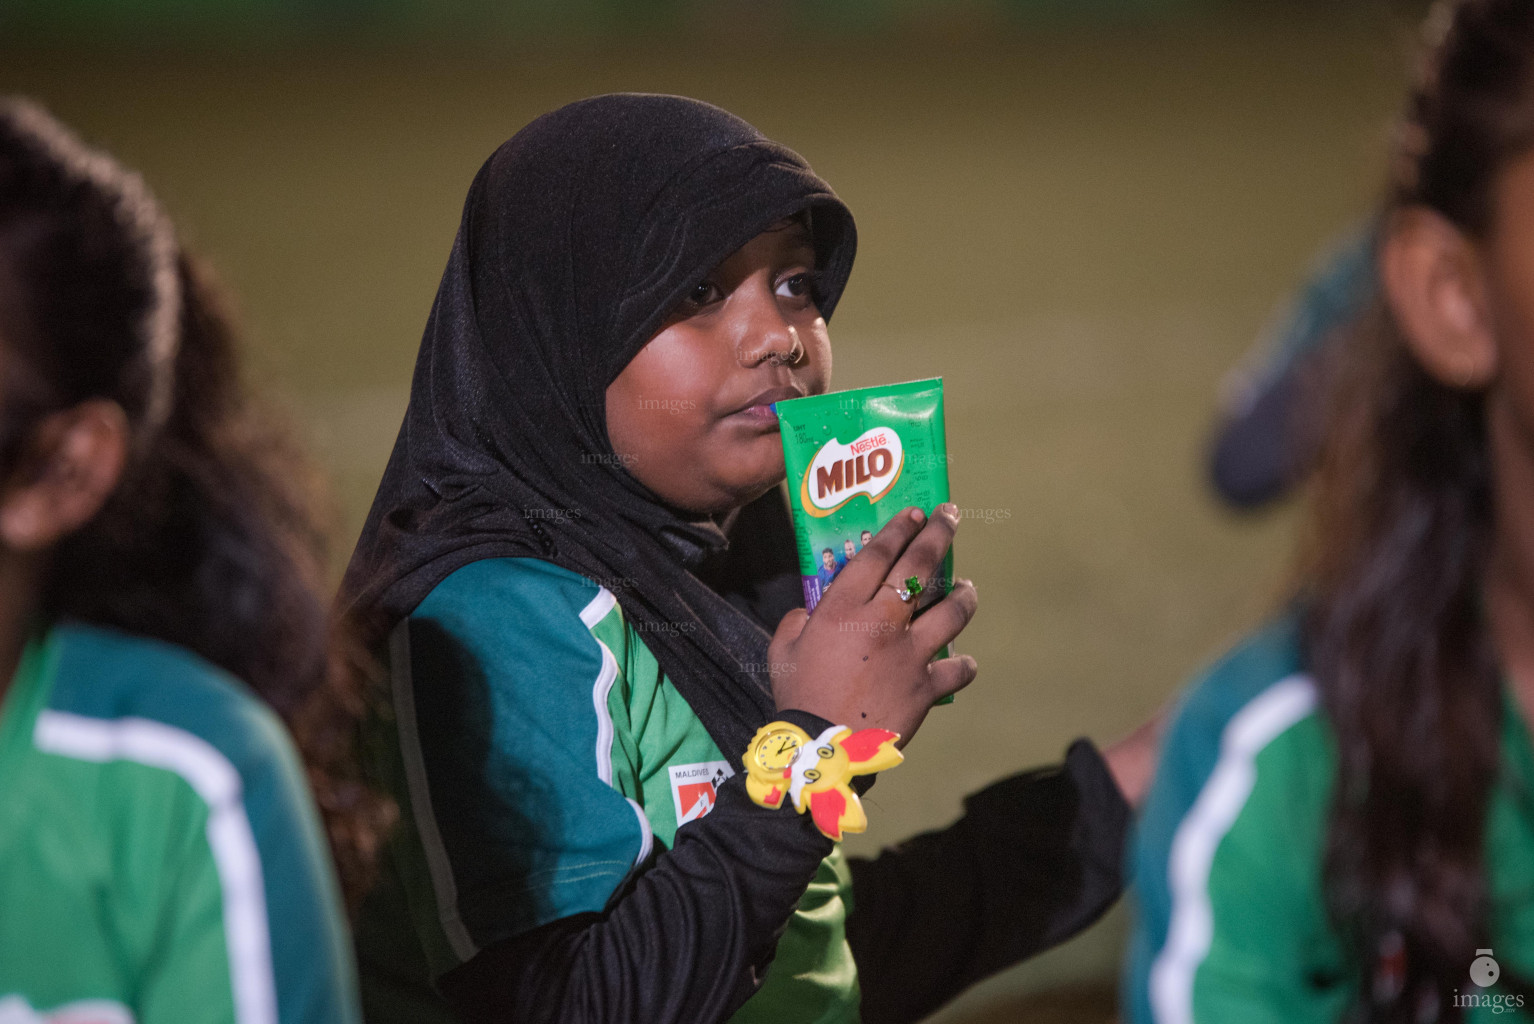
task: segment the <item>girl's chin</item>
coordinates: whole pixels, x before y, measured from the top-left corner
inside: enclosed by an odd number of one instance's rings
[[[742,491],[754,488],[761,492],[780,483],[785,479],[786,471],[782,444],[779,435],[775,433],[753,439],[750,443],[733,447],[728,458],[716,461],[721,477],[729,475],[732,485],[738,483]]]
[[[784,482],[785,476],[780,467],[774,474],[766,474],[751,481],[743,481],[738,484],[731,483],[727,491],[728,497],[720,502],[718,507],[699,511],[703,511],[711,515],[733,511],[751,503]]]

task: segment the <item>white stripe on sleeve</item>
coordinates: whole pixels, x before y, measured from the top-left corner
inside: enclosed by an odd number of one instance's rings
[[[1293,675],[1271,685],[1240,710],[1223,728],[1219,758],[1193,805],[1173,834],[1168,871],[1171,908],[1166,943],[1151,966],[1148,982],[1149,999],[1155,1024],[1194,1024],[1193,991],[1195,974],[1207,955],[1213,935],[1213,915],[1207,887],[1216,850],[1244,808],[1256,782],[1255,758],[1267,745],[1314,710],[1316,702],[1314,683],[1307,675]]]
[[[592,700],[598,726],[595,748],[597,774],[603,783],[613,786],[612,749],[615,738],[615,728],[608,702],[618,671],[617,659],[607,644],[593,634],[601,650],[602,664],[593,686]],[[616,605],[616,597],[607,588],[599,588],[598,593],[580,613],[581,620],[588,629],[592,629],[608,615]],[[642,807],[631,799],[626,798],[638,818],[641,834],[641,845],[635,860],[636,867],[647,859],[653,849],[653,832]]]
[[[188,732],[143,718],[99,719],[45,709],[39,715],[34,734],[35,746],[45,752],[92,762],[127,761],[174,772],[190,785],[208,806],[207,837],[221,885],[234,1006],[238,1024],[277,1024],[276,986],[272,963],[262,864],[244,803],[241,779],[233,764],[210,743]]]

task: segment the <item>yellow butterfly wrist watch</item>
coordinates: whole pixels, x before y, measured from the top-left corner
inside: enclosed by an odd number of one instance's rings
[[[832,726],[813,739],[805,730],[785,721],[775,721],[758,730],[748,748],[744,759],[747,772],[746,789],[751,799],[760,806],[775,809],[790,801],[799,814],[808,809],[817,828],[835,842],[845,834],[865,832],[868,822],[859,799],[848,783],[854,776],[871,774],[901,763],[903,756],[895,747],[900,735],[887,730],[871,728],[854,732],[846,726]]]

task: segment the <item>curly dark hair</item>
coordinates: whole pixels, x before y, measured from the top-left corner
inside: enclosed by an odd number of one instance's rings
[[[1486,814],[1499,769],[1504,706],[1499,661],[1482,606],[1482,591],[1493,535],[1492,474],[1483,394],[1441,383],[1416,362],[1388,303],[1380,299],[1341,358],[1303,573],[1308,655],[1338,747],[1338,783],[1330,813],[1325,873],[1330,912],[1347,933],[1365,977],[1359,1018],[1373,1022],[1463,1019],[1451,995],[1463,985],[1477,947],[1488,946],[1488,893],[1484,862]],[[1469,238],[1484,239],[1492,226],[1494,182],[1511,161],[1534,149],[1534,4],[1526,0],[1462,0],[1438,5],[1428,19],[1429,46],[1399,129],[1385,214],[1420,206],[1438,212]],[[1527,984],[1504,972],[1504,982],[1522,990]]]
[[[89,148],[39,107],[24,101],[0,102],[0,332],[7,356],[0,428],[0,468],[14,468],[39,417],[93,398],[109,398],[125,411],[131,431],[131,451],[120,482],[97,516],[51,551],[41,599],[43,614],[105,625],[184,646],[243,680],[285,720],[295,736],[330,838],[344,889],[355,907],[393,808],[364,782],[355,748],[371,679],[369,663],[354,638],[328,617],[324,535],[316,511],[317,477],[288,437],[252,404],[242,384],[234,332],[207,274],[179,245],[170,224],[141,180],[101,152]]]

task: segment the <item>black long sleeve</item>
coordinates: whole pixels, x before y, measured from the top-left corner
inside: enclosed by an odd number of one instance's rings
[[[830,845],[805,815],[759,809],[748,800],[738,776],[721,786],[713,812],[677,832],[676,845],[617,897],[604,914],[573,915],[494,945],[438,981],[443,995],[466,1020],[481,1024],[534,1021],[567,1024],[620,1020],[699,1023],[725,1020],[758,989],[782,931]],[[918,1020],[979,979],[1062,941],[1097,919],[1118,896],[1121,884],[1119,856],[1130,813],[1094,747],[1078,740],[1061,766],[1031,771],[1001,781],[967,798],[965,816],[948,829],[919,836],[873,859],[852,861],[854,907],[847,936],[858,964],[865,1024]],[[788,711],[783,715],[814,735],[829,723]]]
[[[649,1024],[703,1024],[725,1020],[757,990],[784,929],[832,844],[817,831],[809,815],[757,807],[746,794],[742,775],[721,784],[713,811],[676,832],[674,848],[656,857],[653,865],[617,894],[604,913],[570,916],[487,947],[470,961],[439,979],[439,990],[460,1015],[472,1022],[558,1022],[562,1024],[640,1020]],[[804,712],[788,711],[779,715],[816,736],[830,724]]]
[[[852,860],[854,909],[846,930],[859,969],[864,1024],[902,1024],[922,1018],[977,981],[1063,941],[1093,923],[1118,898],[1122,883],[1121,854],[1131,813],[1099,754],[1088,741],[1073,743],[1063,765],[1026,772],[998,782],[966,798],[964,817],[944,830],[923,834],[884,852],[874,860]]]

